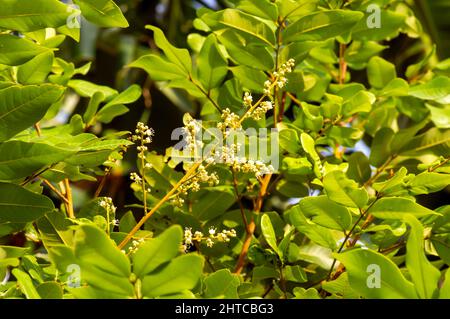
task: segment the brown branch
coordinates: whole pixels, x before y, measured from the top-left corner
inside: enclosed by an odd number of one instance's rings
[[[339,84],[344,84],[346,76],[347,70],[347,64],[345,60],[345,55],[346,45],[344,44],[340,44],[339,49]]]
[[[66,197],[56,188],[47,180],[46,179],[42,179],[43,183],[57,195],[65,204],[69,204],[69,203]]]
[[[248,230],[235,268],[234,273],[240,274],[244,268],[247,255],[255,229],[256,229],[256,224],[252,215],[252,219],[248,225]],[[257,199],[255,203],[254,212],[258,214],[261,210],[265,195],[267,194],[267,189],[272,175],[269,174],[264,176],[261,183],[261,188]]]

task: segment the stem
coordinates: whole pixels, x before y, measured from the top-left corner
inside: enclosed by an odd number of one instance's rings
[[[190,74],[189,75],[189,80],[198,88],[213,105],[220,114],[222,111],[220,107],[217,103],[217,102],[212,99],[209,93],[204,90],[202,86],[196,83]]]
[[[364,223],[361,228],[362,230],[367,228],[372,221],[373,221],[373,217],[369,214],[368,213],[371,208],[377,201],[377,200],[381,198],[377,196],[377,197],[368,207],[364,212],[361,212],[360,216],[356,222],[352,227],[345,237],[343,242],[337,252],[338,253],[340,253],[343,249],[355,230],[357,226],[361,221],[363,218],[367,216],[367,217]],[[336,259],[334,259],[331,267],[330,268],[327,278],[327,281],[329,281],[331,277],[336,261]],[[349,247],[353,247],[359,239],[360,235],[359,234],[349,242]],[[335,279],[339,276],[341,272],[340,273],[339,269],[333,277],[333,279]]]
[[[133,236],[158,209],[173,195],[176,191],[190,176],[201,164],[201,162],[198,162],[193,165],[171,190],[145,215],[141,219],[135,226],[127,235],[123,241],[117,246],[121,249],[131,240]]]
[[[101,181],[98,187],[95,192],[94,197],[95,198],[99,197],[101,192],[103,189],[106,182],[107,176],[110,174],[111,168],[107,168],[105,171],[105,175],[103,176]]]
[[[256,226],[253,215],[251,220],[247,227],[248,231],[241,250],[234,272],[234,273],[239,274],[242,272],[244,266],[248,251]],[[263,177],[261,188],[257,199],[255,205],[255,210],[254,208],[255,213],[259,213],[261,210],[264,197],[266,195],[268,184],[269,186],[270,180],[272,175],[265,175],[264,179]]]
[[[339,49],[339,84],[344,84],[346,76],[347,68],[347,64],[345,60],[345,55],[346,45],[344,44],[340,44]]]
[[[392,155],[381,167],[377,169],[376,173],[364,184],[364,187],[367,187],[373,184],[380,176],[384,171],[391,163],[396,157],[396,155]]]
[[[242,199],[241,195],[239,194],[238,187],[238,183],[237,179],[236,174],[233,168],[231,168],[232,173],[233,177],[233,184],[235,192],[237,199],[237,201],[239,205],[242,218],[245,228],[247,234],[249,233],[248,224],[248,222],[245,214],[245,210],[242,203],[241,199]]]
[[[53,191],[65,204],[69,204],[69,202],[65,196],[56,188],[47,180],[46,179],[42,179],[43,183]]]
[[[442,162],[433,167],[430,167],[428,170],[428,172],[434,172],[434,171],[448,163],[450,160],[450,158],[445,159],[443,162]]]
[[[71,218],[75,218],[73,207],[73,202],[72,193],[69,180],[68,178],[64,179],[64,185],[66,193],[66,197],[68,202],[67,205],[67,209],[68,217]]]
[[[38,122],[34,124],[35,129],[38,136],[39,137],[41,137],[41,131],[39,123]]]

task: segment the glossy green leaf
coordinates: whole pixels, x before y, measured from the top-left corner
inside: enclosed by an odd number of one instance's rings
[[[283,40],[285,44],[291,41],[320,40],[325,40],[342,34],[350,31],[363,16],[363,14],[355,11],[337,10],[330,10],[328,11],[316,12],[302,17],[297,21],[288,26],[283,33]]]
[[[425,100],[432,100],[444,104],[450,104],[450,78],[443,76],[439,76],[426,83],[417,85],[411,87],[409,91],[409,95]]]
[[[250,0],[241,0],[238,5],[237,8],[247,13],[260,17],[264,19],[275,21],[278,19],[278,9],[276,5],[268,0],[262,0],[256,3]]]
[[[89,21],[99,26],[106,27],[114,27],[125,28],[129,26],[128,22],[123,15],[119,7],[111,0],[74,0],[74,3],[79,6],[83,16]]]
[[[404,218],[405,222],[408,223],[411,228],[407,242],[406,265],[419,297],[425,299],[432,299],[438,288],[438,282],[440,278],[440,271],[432,265],[430,261],[426,258],[424,248],[424,228],[417,218],[411,215],[406,215]]]
[[[191,58],[187,49],[180,49],[175,47],[169,43],[164,34],[160,29],[154,26],[148,25],[147,24],[146,28],[154,32],[154,36],[155,44],[162,50],[169,61],[177,65],[187,74],[191,73],[192,65]]]
[[[0,144],[0,180],[14,180],[26,177],[30,175],[34,172],[40,169],[59,162],[71,155],[75,153],[73,150],[57,147],[42,143],[27,143],[19,141],[9,141]]]
[[[269,45],[275,45],[275,34],[273,30],[267,24],[260,20],[250,15],[238,10],[234,9],[226,9],[216,13],[219,24],[233,29],[244,34]]]
[[[350,229],[352,221],[351,215],[347,208],[337,204],[331,200],[326,196],[318,196],[316,197],[309,197],[302,199],[298,205],[305,217],[310,218],[315,223],[327,228],[339,230],[346,230]]]
[[[306,218],[299,206],[294,206],[286,212],[289,216],[289,218],[293,226],[300,232],[304,234],[312,241],[316,243],[321,246],[329,248],[333,250],[336,249],[336,242],[333,237],[329,229],[316,224]]]
[[[52,202],[48,197],[34,193],[18,185],[5,183],[0,183],[0,223],[22,223],[34,221],[38,219],[54,209],[54,206]]]
[[[201,277],[203,266],[203,258],[198,255],[191,254],[178,257],[174,259],[165,267],[159,271],[144,277],[142,284],[142,291],[145,297],[155,297],[173,294],[192,289],[196,286]]]
[[[243,65],[262,70],[272,70],[274,66],[274,59],[267,47],[252,44],[247,42],[245,38],[241,36],[236,32],[229,30],[227,30],[217,35],[219,40],[225,47],[231,58],[237,62]]]
[[[200,52],[197,60],[198,68],[198,75],[200,82],[203,86],[208,93],[211,89],[218,87],[222,83],[226,76],[228,72],[228,64],[226,60],[223,56],[219,49],[216,39],[214,35],[209,35],[206,39]]]
[[[354,152],[348,159],[349,166],[347,172],[347,176],[352,179],[361,184],[365,182],[370,178],[371,174],[371,170],[369,161],[367,157],[361,152]]]
[[[336,255],[336,258],[343,263],[348,273],[349,281],[352,287],[365,298],[390,299],[415,299],[417,296],[413,284],[405,279],[400,270],[393,262],[383,255],[373,251],[365,249],[355,249]]]
[[[361,208],[365,206],[369,198],[367,193],[364,188],[359,188],[357,183],[352,180],[348,179],[342,171],[334,171],[329,173],[324,177],[323,182],[324,187],[326,191],[328,197],[332,200],[342,205],[350,207],[357,207]]]
[[[240,281],[237,275],[233,274],[227,269],[222,269],[208,275],[204,280],[205,290],[204,296],[207,298],[219,298],[236,299],[239,297],[236,289],[240,286]]]
[[[133,256],[133,271],[138,277],[142,277],[150,273],[163,263],[168,262],[177,256],[179,252],[179,247],[183,236],[181,228],[178,226],[172,226],[156,238],[147,240],[144,244],[142,244]]]
[[[110,99],[118,94],[118,92],[110,87],[98,85],[84,80],[69,80],[68,86],[74,90],[78,94],[83,97],[87,97],[92,98],[95,93],[99,92],[104,95],[106,100]]]
[[[174,63],[167,61],[163,58],[153,54],[149,54],[141,57],[135,61],[130,64],[129,63],[129,67],[140,68],[146,71],[154,81],[164,81],[173,80],[179,78],[186,78],[186,73],[181,67]]]
[[[50,282],[45,282],[36,287],[36,289],[38,293],[42,299],[62,299],[63,297],[63,290],[60,284],[56,282],[52,282],[48,281]]]
[[[31,60],[24,64],[18,67],[17,72],[17,77],[18,81],[22,84],[39,84],[45,81],[52,68],[53,60],[54,56],[53,52],[49,51],[40,54]]]
[[[59,100],[64,91],[62,87],[48,84],[36,86],[12,86],[0,91],[0,142],[8,139],[36,123],[43,117],[52,104]]]
[[[0,34],[0,64],[8,65],[13,66],[17,66],[25,63],[41,53],[50,51],[50,49],[46,48],[26,39],[11,35],[7,34]]]
[[[39,294],[33,284],[31,277],[25,272],[17,268],[16,268],[12,270],[12,274],[16,277],[20,290],[23,292],[27,299],[41,299],[40,295]]]
[[[68,6],[56,0],[38,0],[31,2],[20,0],[2,0],[2,13],[0,17],[0,27],[4,29],[15,30],[22,32],[26,32],[49,28],[55,28],[65,25],[69,16]],[[80,11],[75,10],[75,13]]]
[[[412,201],[412,200],[404,198],[382,198],[375,203],[370,209],[370,213],[374,216],[378,218],[387,219],[403,219],[406,214],[411,214],[416,217],[420,217],[438,214],[433,211]]]
[[[261,218],[261,229],[264,237],[266,241],[273,250],[278,253],[278,249],[276,237],[274,229],[271,221],[269,216],[265,213]]]
[[[302,133],[300,137],[301,143],[305,152],[310,156],[313,161],[314,165],[314,172],[318,178],[322,177],[322,166],[320,158],[315,148],[315,143],[313,138],[309,135],[305,133]]]
[[[397,75],[396,72],[395,65],[387,61],[380,57],[374,57],[370,59],[368,64],[367,71],[368,79],[371,86],[375,88],[380,89],[384,88],[390,82],[395,79]]]

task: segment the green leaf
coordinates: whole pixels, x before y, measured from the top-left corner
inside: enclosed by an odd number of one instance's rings
[[[448,129],[450,128],[450,106],[448,105],[444,106],[444,108],[440,108],[431,106],[432,105],[427,104],[426,106],[430,111],[431,115],[431,119],[437,128]]]
[[[167,61],[166,59],[153,54],[149,54],[141,57],[137,60],[128,65],[129,67],[140,68],[146,71],[154,81],[167,81],[176,79],[181,78],[186,78],[187,76],[185,70],[178,65],[174,63]]]
[[[119,225],[119,231],[124,233],[128,233],[135,227],[137,223],[132,211],[130,210],[124,214],[120,220]]]
[[[297,131],[293,129],[285,128],[284,128],[280,130],[279,135],[279,142],[281,147],[285,150],[292,154],[296,154],[297,152],[301,150],[301,146]]]
[[[424,172],[415,176],[407,182],[406,186],[413,195],[417,195],[434,193],[439,191],[447,187],[450,183],[450,174],[442,174],[431,172]]]
[[[265,213],[261,218],[261,229],[264,237],[266,241],[273,250],[279,254],[275,232],[271,221],[269,216]],[[279,257],[282,258],[282,256]]]
[[[307,219],[298,205],[293,207],[286,212],[293,226],[300,232],[304,234],[311,240],[321,246],[331,248],[329,249],[336,250],[336,242],[333,237],[329,229],[315,224]]]
[[[36,123],[43,117],[52,104],[59,100],[64,91],[62,87],[55,85],[46,84],[37,86],[23,86],[25,87],[13,86],[0,90],[0,142],[7,140],[15,135]]]
[[[128,278],[131,273],[129,260],[117,247],[111,239],[107,237],[106,233],[95,226],[86,224],[80,226],[80,228],[76,231],[74,241],[74,249],[75,257],[80,260],[83,266],[92,267],[119,277],[123,277]]]
[[[408,95],[409,87],[408,82],[400,78],[395,78],[388,83],[378,94],[378,95],[382,97],[401,96],[406,96]]]
[[[154,26],[148,25],[147,24],[146,29],[152,30],[154,33],[154,39],[155,43],[164,53],[169,61],[179,66],[183,70],[185,74],[189,74],[191,72],[192,66],[191,58],[187,49],[180,49],[172,46],[166,38],[163,32],[158,28]]]
[[[125,28],[129,26],[128,22],[123,15],[119,7],[111,0],[74,0],[74,3],[79,6],[83,16],[89,21],[96,25],[103,27],[114,27]]]
[[[56,282],[45,282],[36,287],[36,289],[38,293],[42,299],[63,299],[63,290],[61,286],[61,285]]]
[[[438,288],[438,282],[440,278],[440,271],[431,264],[425,256],[424,241],[424,228],[414,215],[406,215],[403,220],[410,225],[411,229],[407,242],[406,265],[419,297],[423,299],[432,299]]]
[[[361,184],[365,183],[370,178],[371,174],[371,170],[369,161],[367,157],[361,152],[355,152],[348,158],[348,162],[349,166],[347,172],[347,176]]]
[[[335,37],[350,31],[363,16],[361,12],[342,10],[331,10],[327,11],[315,12],[302,17],[298,20],[287,27],[283,32],[283,42],[286,43],[295,41],[316,40],[324,40]]]
[[[196,194],[192,204],[191,210],[193,215],[198,219],[203,221],[211,219],[219,216],[223,214],[226,210],[232,206],[235,201],[235,195],[232,187],[226,186],[221,186],[217,187],[205,188],[201,190]]]
[[[81,80],[70,80],[68,83],[68,87],[72,88],[76,93],[83,97],[87,97],[92,98],[95,93],[99,92],[104,95],[106,100],[109,100],[118,94],[117,91],[107,86],[96,85],[96,84],[87,81]]]
[[[274,58],[267,47],[248,43],[245,38],[241,36],[236,32],[229,29],[217,34],[218,39],[225,47],[230,57],[238,63],[247,66],[264,71],[272,70],[274,66]]]
[[[450,153],[450,130],[444,130],[436,128],[432,128],[428,130],[428,131],[409,140],[405,141],[406,145],[402,147],[399,154],[407,156],[417,156],[420,154],[434,154],[442,156],[448,156]]]
[[[351,228],[352,220],[351,214],[347,208],[337,204],[329,199],[325,196],[318,196],[316,197],[307,197],[301,200],[298,205],[304,216],[311,219],[315,223],[324,227],[339,230],[347,230]]]
[[[209,35],[206,39],[200,52],[197,59],[198,71],[198,76],[201,84],[203,85],[204,89],[208,92],[212,89],[218,87],[222,83],[226,76],[228,72],[228,64],[226,60],[223,56],[219,49],[216,39],[214,35]]]
[[[297,158],[289,157],[285,156],[282,161],[281,170],[284,171],[289,174],[298,175],[306,175],[311,173],[312,171],[312,164],[304,157]]]
[[[140,87],[137,85],[132,85],[115,97],[104,106],[100,110],[97,114],[96,117],[97,120],[103,123],[109,123],[116,117],[125,114],[129,109],[122,104],[129,104],[135,102],[140,97],[142,92]]]
[[[302,283],[307,282],[307,277],[305,272],[302,267],[298,265],[292,266],[289,265],[284,268],[284,276],[285,280],[297,283]]]
[[[0,223],[24,223],[34,221],[38,219],[54,209],[54,206],[52,202],[48,197],[34,193],[26,189],[14,184],[0,183]]]
[[[0,28],[24,32],[28,32],[48,28],[56,28],[65,25],[69,16],[68,7],[59,1],[55,0],[38,0],[31,2],[20,0],[2,0],[2,12],[0,18]],[[76,12],[80,12],[77,9]]]
[[[52,51],[48,51],[40,54],[31,60],[24,64],[18,67],[17,72],[17,78],[20,84],[39,84],[45,82],[48,75],[51,71],[53,62],[54,55]]]
[[[354,95],[345,102],[342,107],[343,113],[346,116],[350,116],[356,113],[370,112],[372,108],[372,104],[375,102],[376,98],[372,93],[365,91],[360,91]]]
[[[133,271],[138,277],[142,277],[150,273],[162,264],[170,261],[178,255],[183,235],[181,228],[178,226],[172,226],[156,238],[148,240],[143,244],[139,248],[133,255]]]
[[[189,255],[180,256],[172,260],[166,267],[161,270],[147,276],[145,276],[142,282],[142,291],[145,297],[149,297],[149,298],[173,294],[193,289],[201,278],[204,260],[200,255],[189,254]]]
[[[450,299],[450,269],[447,269],[446,273],[445,271],[445,277],[444,282],[441,287],[440,289],[439,296],[440,299]]]
[[[342,205],[350,207],[356,207],[361,208],[365,206],[369,198],[367,192],[364,187],[358,189],[358,184],[352,180],[348,179],[345,174],[341,171],[332,171],[325,176],[323,180],[323,184],[326,191],[328,197],[332,200]]]
[[[370,209],[370,213],[374,216],[378,218],[387,219],[403,219],[406,214],[411,214],[417,217],[421,217],[431,215],[436,215],[437,213],[416,203],[409,199],[403,198],[382,198],[376,201]]]
[[[381,167],[388,159],[392,155],[391,146],[391,142],[393,141],[395,133],[389,128],[381,128],[376,134],[372,142],[371,149],[370,157],[369,158],[370,164],[376,167]]]
[[[395,79],[397,76],[395,66],[391,63],[387,61],[380,57],[375,57],[371,58],[368,64],[367,70],[367,74],[370,85],[375,88],[381,89],[388,85],[388,83]]]
[[[239,297],[237,291],[238,286],[239,288],[240,282],[238,275],[233,274],[227,269],[221,269],[207,276],[204,281],[205,287],[205,291],[204,296],[207,298],[215,298],[238,299]]]
[[[238,5],[237,8],[245,12],[259,17],[264,19],[271,20],[275,22],[278,18],[278,9],[276,5],[268,0],[261,0],[256,3],[250,0],[241,0]]]
[[[133,297],[135,294],[133,286],[129,280],[131,273],[131,268],[129,260],[117,247],[113,241],[107,236],[105,232],[93,225],[88,224],[84,224],[79,226],[75,234],[74,241],[74,253],[75,261],[81,268],[82,280],[87,282],[93,288],[125,297]]]
[[[315,144],[314,140],[311,136],[306,133],[302,133],[300,138],[304,151],[310,156],[313,161],[314,165],[314,172],[318,178],[322,177],[322,166],[320,158],[315,148]]]
[[[445,76],[439,76],[426,83],[410,87],[409,91],[409,95],[413,96],[420,99],[426,100],[430,100],[435,101],[442,104],[450,104],[450,78]]]
[[[19,141],[9,141],[4,143],[0,143],[0,180],[14,180],[23,178],[42,168],[46,167],[59,162],[71,155],[75,153],[73,150],[51,146],[43,143],[27,143]]]
[[[263,43],[273,46],[275,43],[275,34],[273,30],[269,26],[269,25],[251,15],[235,9],[225,9],[225,10],[215,13],[216,19],[221,26],[225,26],[233,29],[239,32]]]
[[[336,258],[343,263],[348,273],[349,281],[352,288],[366,298],[381,299],[415,299],[417,296],[413,284],[405,279],[398,267],[390,260],[381,254],[367,249],[353,249],[340,254],[336,254]]]
[[[31,277],[25,272],[17,268],[16,268],[12,270],[12,273],[16,278],[20,289],[26,297],[28,299],[41,299],[40,295],[39,294],[33,284]]]
[[[244,65],[238,65],[240,66],[231,67],[230,69],[235,77],[240,81],[241,85],[244,89],[258,93],[262,93],[264,86],[264,81],[267,79],[263,71],[253,69]]]
[[[352,33],[352,39],[360,41],[364,40],[375,41],[381,41],[385,39],[390,39],[397,36],[406,19],[406,16],[389,10],[380,9],[380,27],[375,27],[367,22],[372,22],[371,16],[372,17],[376,16],[376,13],[366,13],[365,17],[359,21],[357,25],[353,28]]]
[[[94,117],[97,112],[99,105],[104,101],[105,97],[102,92],[95,92],[93,96],[91,98],[84,114],[83,115],[83,121],[88,125],[92,124],[91,122],[94,118]]]
[[[47,48],[34,43],[34,42],[19,37],[6,34],[0,34],[0,64],[15,66],[23,64],[27,62],[33,58],[41,53],[51,51]]]

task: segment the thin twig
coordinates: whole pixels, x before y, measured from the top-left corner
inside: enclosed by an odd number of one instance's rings
[[[66,197],[68,202],[67,205],[68,211],[67,211],[69,219],[70,218],[75,218],[73,207],[73,202],[72,193],[69,180],[68,178],[64,179],[64,184],[66,192]]]
[[[45,185],[51,189],[65,204],[69,204],[69,203],[66,197],[56,188],[51,184],[48,180],[44,179],[41,178],[41,179]]]

